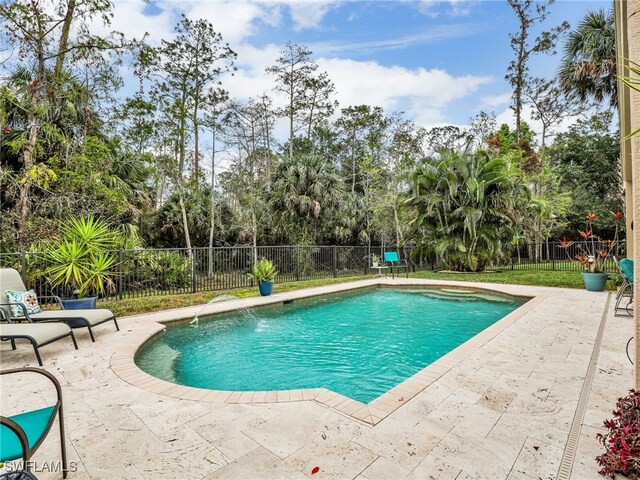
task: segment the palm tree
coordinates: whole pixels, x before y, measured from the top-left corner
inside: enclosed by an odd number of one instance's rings
[[[305,155],[286,159],[279,165],[272,178],[270,206],[274,213],[276,220],[275,224],[284,231],[290,242],[308,244],[321,240],[329,231],[340,207],[345,199],[345,187],[342,179],[332,164],[320,156]]]
[[[411,191],[407,195],[406,204],[414,209],[413,229],[419,251],[428,255],[436,254],[451,269],[466,271],[482,270],[486,265],[496,262],[503,254],[504,246],[511,243],[518,233],[518,210],[527,192],[524,186],[522,171],[506,157],[493,157],[488,153],[464,154],[449,150],[441,150],[436,158],[428,159],[416,168],[410,178]]]
[[[574,94],[581,102],[586,102],[590,99],[600,102],[609,97],[611,106],[617,106],[616,60],[615,29],[614,14],[612,10],[607,13],[603,10],[599,10],[587,13],[576,29],[570,32],[564,48],[564,56],[559,71],[560,84],[568,94]]]

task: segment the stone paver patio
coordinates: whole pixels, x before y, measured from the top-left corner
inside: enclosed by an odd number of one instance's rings
[[[579,290],[503,285],[457,283],[465,287],[491,288],[503,293],[539,297],[524,313],[452,362],[448,370],[376,424],[367,423],[316,400],[301,400],[277,403],[224,403],[207,399],[193,400],[160,394],[134,386],[120,377],[117,354],[143,331],[150,332],[156,321],[193,316],[198,308],[120,319],[121,333],[106,325],[97,328],[97,342],[92,345],[85,330],[77,332],[80,348],[75,352],[69,342],[57,342],[41,349],[46,369],[54,373],[63,385],[69,461],[77,463],[77,470],[68,474],[70,479],[276,478],[441,479],[556,479],[608,296]],[[600,451],[594,437],[618,396],[623,395],[632,383],[632,367],[624,353],[625,341],[632,335],[633,321],[627,317],[614,318],[611,306],[606,314],[606,323],[572,474],[575,479],[599,478],[594,458]],[[2,415],[9,415],[25,409],[43,407],[52,399],[45,383],[25,376],[19,382],[2,379]],[[13,352],[8,344],[1,347],[2,369],[35,364],[34,352],[25,344]],[[60,458],[56,427],[33,460],[50,461]],[[333,286],[274,296],[270,299],[328,291],[340,287]],[[412,284],[453,285],[457,282],[437,282],[413,279]],[[395,280],[358,281],[354,286],[399,282]],[[61,478],[61,474],[41,473],[39,479]],[[255,301],[248,299],[229,302],[236,304]]]

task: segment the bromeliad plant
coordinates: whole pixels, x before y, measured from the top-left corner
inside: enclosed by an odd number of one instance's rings
[[[273,263],[265,258],[260,258],[253,266],[251,272],[247,274],[249,278],[255,280],[258,284],[263,283],[268,283],[273,282],[277,273],[276,269]]]
[[[581,264],[584,268],[584,272],[595,273],[606,273],[606,262],[613,252],[618,243],[618,222],[623,218],[622,213],[609,212],[614,216],[616,229],[614,239],[604,241],[594,233],[593,224],[597,217],[596,213],[589,213],[587,216],[587,228],[578,232],[583,241],[576,243],[572,241],[568,241],[565,236],[559,240],[560,246],[565,249],[568,258],[572,258],[569,250],[575,243],[577,247],[578,253],[573,259]]]
[[[628,396],[618,399],[616,408],[613,412],[614,418],[603,423],[608,432],[602,434],[597,434],[597,438],[605,449],[605,453],[595,458],[601,468],[599,474],[613,478],[617,473],[633,479],[640,479],[640,391],[631,390]]]

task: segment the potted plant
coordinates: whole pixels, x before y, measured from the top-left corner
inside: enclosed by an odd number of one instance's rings
[[[371,258],[372,262],[372,266],[374,267],[378,267],[379,266],[380,258],[378,255],[374,254],[373,254]]]
[[[618,474],[630,478],[640,478],[640,391],[630,390],[629,395],[623,398],[619,398],[613,412],[614,418],[604,422],[606,433],[597,433],[597,438],[606,452],[596,458],[601,469],[599,473],[604,476],[614,477]]]
[[[65,309],[77,309],[96,308],[97,295],[103,294],[114,289],[114,283],[111,277],[111,271],[116,263],[115,256],[107,250],[116,246],[117,242],[117,237],[105,222],[90,217],[86,219],[72,219],[61,226],[62,237],[47,247],[45,259],[48,266],[45,271],[53,288],[63,287],[69,297],[61,299]]]
[[[584,268],[582,275],[585,286],[588,291],[600,292],[604,291],[608,277],[606,270],[606,263],[617,244],[617,222],[622,218],[622,214],[611,212],[614,215],[616,223],[616,232],[614,240],[603,241],[593,232],[593,223],[597,218],[596,213],[589,213],[587,217],[587,227],[584,231],[578,230],[579,235],[582,237],[583,241],[577,244],[578,253],[574,259],[580,263]],[[570,258],[569,248],[575,243],[562,238],[560,243]]]
[[[278,274],[273,263],[265,258],[260,258],[253,266],[251,272],[247,274],[249,277],[257,282],[259,290],[261,296],[269,296],[272,292],[274,278]]]

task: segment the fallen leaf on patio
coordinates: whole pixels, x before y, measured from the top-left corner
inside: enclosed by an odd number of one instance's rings
[[[404,397],[400,397],[398,400],[398,401],[403,402],[405,400]]]
[[[325,433],[322,433],[321,437],[322,437],[325,441],[327,437]]]
[[[311,473],[314,474],[318,473],[320,469],[320,468],[316,466],[316,467],[313,468]]]

